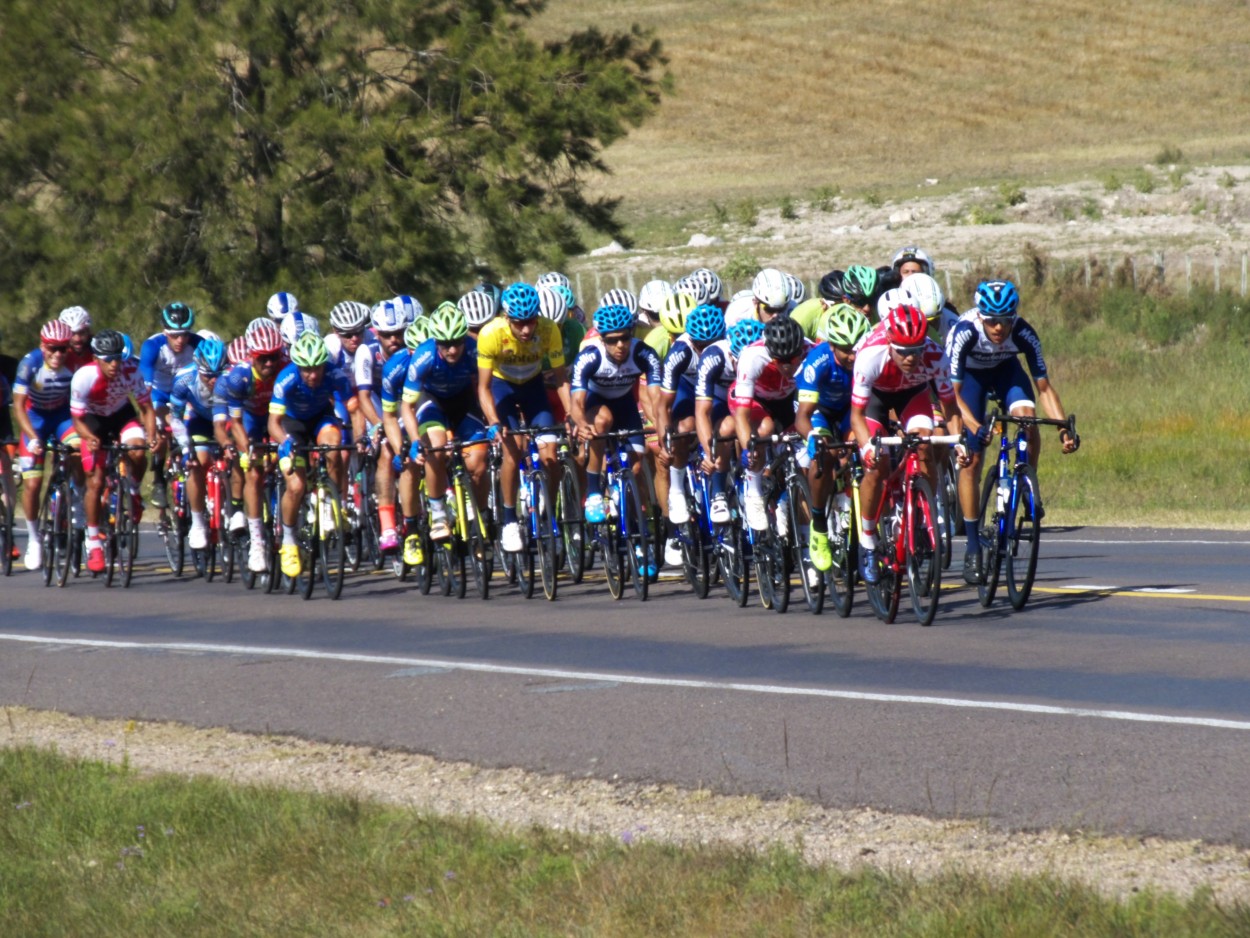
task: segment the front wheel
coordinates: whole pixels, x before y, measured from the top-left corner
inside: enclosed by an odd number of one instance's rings
[[[1002,513],[997,510],[996,500],[997,490],[997,462],[987,472],[982,484],[978,529],[981,570],[981,578],[978,584],[978,597],[982,607],[989,607],[995,595],[1000,575],[1002,552],[1001,546],[1005,519]]]
[[[336,600],[341,596],[347,566],[346,545],[347,538],[339,492],[332,481],[328,480],[321,487],[319,500],[320,516],[318,526],[318,550],[323,584],[329,597]]]
[[[750,589],[750,567],[747,555],[747,541],[744,533],[742,516],[738,510],[736,497],[732,496],[732,513],[730,522],[716,527],[718,567],[730,598],[740,607],[744,607],[748,601]]]
[[[884,507],[878,526],[877,553],[879,559],[878,580],[876,584],[865,583],[865,590],[875,614],[885,623],[890,624],[896,619],[901,589],[898,573],[894,565],[897,540],[901,535],[897,519],[893,517],[895,509],[887,503]]]
[[[906,521],[908,525],[906,547],[908,585],[913,611],[922,626],[931,625],[937,612],[942,566],[942,549],[938,525],[938,510],[937,501],[927,479],[919,476],[911,481]]]
[[[562,470],[559,488],[558,513],[564,563],[573,583],[581,583],[586,566],[586,538],[581,493],[576,464],[572,459],[565,459],[562,463]]]
[[[1008,597],[1013,609],[1019,611],[1027,603],[1035,578],[1040,538],[1040,525],[1037,519],[1040,498],[1036,471],[1030,466],[1017,471],[1012,511],[1013,523],[1009,529],[1006,562],[1006,578]]]
[[[827,513],[832,564],[825,577],[835,612],[840,618],[849,617],[853,604],[858,556],[856,533],[858,529],[853,503],[848,495],[831,499],[831,508]]]
[[[537,504],[531,508],[533,515],[537,560],[545,597],[549,602],[556,599],[558,584],[558,535],[555,519],[554,505],[551,499],[545,471],[534,473],[533,484]]]
[[[810,556],[810,527],[812,511],[810,488],[806,478],[796,475],[789,483],[787,505],[781,506],[781,510],[788,510],[790,514],[790,540],[793,553],[793,565],[798,571],[805,600],[811,613],[818,614],[822,612],[825,598],[825,576],[814,565]]]
[[[656,562],[655,545],[650,536],[647,513],[641,501],[640,488],[631,473],[625,482],[624,491],[626,504],[621,506],[621,519],[627,526],[627,539],[623,564],[628,564],[637,598],[641,601],[647,601],[652,574],[648,568]]]

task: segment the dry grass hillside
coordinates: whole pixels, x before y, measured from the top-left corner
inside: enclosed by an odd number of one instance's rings
[[[1056,182],[1153,160],[1164,148],[1179,148],[1190,162],[1239,162],[1250,148],[1250,17],[1242,0],[1179,3],[1160,0],[1037,0],[1033,2],[901,0],[553,0],[531,28],[540,35],[596,24],[603,28],[653,27],[666,45],[676,86],[656,117],[609,152],[614,174],[601,188],[626,198],[627,218],[667,209],[706,211],[711,200],[802,198],[821,187],[893,197],[935,178],[940,189],[1007,180]]]

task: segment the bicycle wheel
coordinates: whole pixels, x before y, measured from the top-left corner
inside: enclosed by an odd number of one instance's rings
[[[105,571],[105,587],[111,587],[117,571],[118,547],[116,532],[116,523],[119,516],[118,509],[118,495],[107,480],[105,484],[110,486],[106,493],[106,503],[104,507],[107,517],[102,529],[104,535]]]
[[[312,596],[316,580],[316,563],[319,547],[319,515],[317,501],[319,486],[310,485],[300,505],[296,529],[301,569],[299,576],[295,578],[295,589],[306,601]]]
[[[419,540],[423,559],[421,563],[408,568],[415,577],[417,588],[422,595],[428,595],[432,587],[435,576],[435,571],[438,561],[434,554],[434,546],[429,536],[428,517],[422,509],[418,514],[415,531],[410,533],[415,533]]]
[[[603,554],[604,573],[610,594],[614,600],[619,600],[623,595],[626,574],[622,554],[624,548],[618,525],[620,523],[618,518],[610,516],[606,521],[595,526],[594,543],[598,544]]]
[[[825,576],[826,585],[836,614],[842,618],[849,617],[853,604],[858,556],[855,533],[856,529],[853,506],[838,508],[838,498],[830,499],[827,513],[832,564]]]
[[[586,545],[585,526],[582,510],[582,499],[576,464],[567,457],[562,463],[557,512],[560,526],[563,561],[573,582],[581,583],[586,565]]]
[[[334,482],[328,478],[319,485],[318,505],[320,514],[317,526],[319,563],[322,582],[328,596],[334,601],[340,598],[347,568],[345,534],[340,494]]]
[[[50,483],[39,506],[37,528],[43,559],[41,574],[45,587],[50,586],[57,571],[60,555],[57,551],[57,507],[60,502],[59,486]],[[68,560],[68,542],[61,551]]]
[[[161,509],[158,520],[158,535],[162,541],[169,566],[174,577],[181,577],[185,566],[185,554],[186,546],[178,516],[177,505],[171,509]]]
[[[882,621],[888,624],[895,620],[900,599],[901,585],[894,563],[897,540],[900,534],[896,526],[898,522],[892,517],[894,510],[887,504],[884,508],[878,525],[877,552],[880,558],[877,584],[865,584],[865,590],[875,613]]]
[[[716,546],[718,567],[730,598],[740,607],[744,607],[748,601],[750,589],[750,568],[747,556],[747,543],[737,502],[736,491],[728,489],[726,493],[731,506],[731,519],[728,523],[716,526]]]
[[[683,568],[686,579],[697,597],[703,599],[707,597],[711,583],[711,575],[709,551],[704,538],[703,519],[700,511],[692,514],[690,521],[678,527],[678,533],[683,561]]]
[[[3,575],[7,577],[11,575],[13,564],[13,547],[14,543],[13,530],[13,507],[5,500],[0,518],[0,548],[3,552],[0,561],[3,571]]]
[[[1008,528],[1008,540],[1006,556],[1006,579],[1008,598],[1014,610],[1021,610],[1028,601],[1035,577],[1040,539],[1040,526],[1037,520],[1037,507],[1040,503],[1038,482],[1035,470],[1031,466],[1016,470],[1012,512],[1013,523]]]
[[[810,544],[811,494],[807,479],[797,474],[789,480],[787,504],[782,507],[790,513],[790,544],[792,567],[798,572],[801,586],[808,610],[814,614],[822,613],[825,598],[826,578],[822,572],[816,569],[810,558]]]
[[[561,540],[558,534],[554,503],[551,499],[545,471],[540,470],[534,474],[534,487],[537,494],[537,503],[533,510],[536,533],[535,544],[539,572],[544,594],[548,601],[554,601],[557,595],[559,558],[558,551]]]
[[[493,554],[484,517],[469,479],[465,478],[462,483],[464,495],[464,506],[469,512],[466,520],[468,561],[473,573],[475,587],[480,598],[484,600],[489,597],[490,583],[493,570]]]
[[[641,502],[641,494],[636,480],[630,472],[623,485],[626,504],[621,506],[621,516],[627,526],[627,539],[623,547],[625,556],[622,561],[623,566],[628,565],[636,596],[641,602],[648,599],[651,578],[647,568],[648,564],[655,563],[654,546],[650,536],[648,516]]]
[[[912,480],[910,492],[909,529],[906,533],[907,578],[913,611],[922,626],[931,626],[936,614],[939,599],[942,567],[941,542],[937,530],[938,513],[937,500],[926,478],[918,476]]]
[[[138,544],[138,524],[134,521],[129,504],[129,496],[121,498],[122,506],[117,514],[116,537],[119,570],[123,588],[127,588],[131,585]]]
[[[949,569],[953,559],[954,546],[963,528],[958,526],[962,517],[958,495],[958,469],[956,453],[952,447],[947,449],[947,457],[941,468],[937,498],[937,504],[940,522],[938,526],[942,544],[942,570]]]
[[[996,499],[997,489],[997,463],[993,463],[987,471],[982,483],[978,529],[981,564],[981,579],[977,586],[980,604],[984,607],[990,606],[995,595],[1000,576],[1005,519],[997,509]]]

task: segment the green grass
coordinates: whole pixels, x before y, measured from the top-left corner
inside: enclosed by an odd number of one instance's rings
[[[718,848],[683,849],[652,842],[587,837],[541,829],[504,833],[477,821],[440,818],[354,799],[161,776],[148,778],[97,762],[65,759],[50,751],[26,747],[0,751],[0,934],[33,938],[72,935],[318,935],[593,935],[598,936],[871,935],[875,936],[1240,935],[1250,930],[1250,909],[1218,905],[1206,892],[1186,900],[1149,891],[1122,902],[1102,897],[1086,886],[1043,876],[996,882],[954,871],[928,881],[864,869],[851,873],[808,865],[792,850],[777,848],[765,854]]]

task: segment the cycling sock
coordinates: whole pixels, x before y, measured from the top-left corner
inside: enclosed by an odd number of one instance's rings
[[[821,533],[827,533],[827,518],[824,510],[812,508],[810,512],[812,530]]]
[[[295,527],[283,524],[283,545],[295,545],[297,537]]]
[[[437,518],[446,520],[446,509],[445,498],[437,498],[439,499],[430,498],[429,503],[431,516]]]
[[[28,539],[32,542],[38,539],[39,535],[38,534],[37,522],[29,520],[26,521],[26,526],[28,534]]]
[[[405,529],[410,535],[416,532],[417,528],[417,518],[413,517],[404,517],[404,523]]]
[[[685,468],[671,467],[669,469],[670,491],[684,492],[684,484]]]
[[[247,522],[250,535],[253,540],[259,541],[263,539],[264,533],[263,522],[261,518],[252,518],[248,517]]]
[[[191,522],[192,528],[199,529],[204,529],[206,522],[204,514],[200,512],[191,512]]]
[[[505,524],[518,523],[517,511],[515,505],[509,506],[504,504],[503,509],[503,519]]]
[[[747,469],[744,474],[746,485],[746,491],[748,495],[763,497],[763,473]]]
[[[877,543],[876,533],[875,528],[871,530],[866,529],[861,533],[860,540],[862,547],[866,550],[875,550]]]
[[[89,541],[95,541],[99,540],[100,530],[98,526],[88,526],[86,529],[86,536]]]
[[[602,473],[593,473],[587,472],[587,492],[588,496],[592,496],[597,495],[602,496],[603,492],[603,486]]]
[[[232,514],[234,512],[244,511],[244,503],[242,499],[234,499],[232,498],[230,502]]]
[[[978,519],[970,519],[964,518],[965,533],[967,540],[967,550],[971,552],[979,549],[979,536],[978,527],[979,523]]]
[[[389,531],[395,529],[395,519],[396,509],[394,505],[379,505],[378,512],[382,530]]]
[[[724,494],[727,478],[727,472],[721,471],[715,471],[711,474],[710,483],[710,490],[712,497]]]

